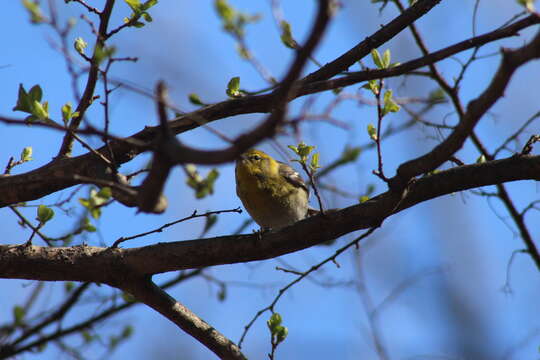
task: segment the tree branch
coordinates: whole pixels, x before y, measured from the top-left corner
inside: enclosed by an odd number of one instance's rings
[[[17,341],[0,346],[0,359],[7,358],[11,358],[16,355],[39,347],[51,341],[55,341],[65,336],[75,334],[83,330],[88,329],[122,311],[130,308],[140,303],[132,301],[127,301],[120,304],[113,303],[112,305],[93,314],[85,319],[83,319],[76,323],[69,326],[57,328],[56,330],[48,334],[40,333],[38,338],[30,343],[14,345]],[[183,281],[198,275],[202,272],[202,269],[197,269],[187,273],[181,273],[174,278],[160,285],[164,289],[171,287]]]
[[[477,37],[470,38],[442,49],[413,60],[408,61],[398,66],[386,69],[378,69],[355,72],[351,72],[344,76],[330,80],[316,81],[304,84],[299,90],[299,95],[305,95],[352,85],[362,82],[377,79],[381,79],[403,75],[423,67],[428,66],[440,61],[448,58],[456,54],[470,49],[479,47],[488,43],[501,39],[517,35],[519,31],[536,24],[540,23],[540,17],[536,14],[532,14],[527,17],[503,28],[498,29]]]
[[[107,29],[115,1],[113,0],[108,0],[105,5],[103,11],[99,12],[100,23],[94,47],[94,52],[91,61],[91,65],[85,89],[82,98],[78,105],[76,111],[80,113],[78,116],[71,119],[69,126],[72,131],[75,131],[79,126],[84,117],[86,111],[91,104],[98,78],[99,72],[99,65],[96,60],[96,55],[99,50],[105,46],[105,41],[107,37]],[[68,132],[64,137],[61,147],[57,156],[59,158],[70,155],[73,145],[74,137],[72,132]]]
[[[122,284],[122,288],[134,296],[137,300],[142,302],[155,310],[171,321],[184,331],[192,336],[217,355],[221,359],[236,360],[240,359],[245,360],[246,358],[241,352],[237,345],[223,335],[183,305],[175,300],[164,291],[156,285],[148,278],[135,278]]]
[[[429,176],[418,179],[407,187],[404,197],[393,191],[386,192],[366,202],[336,211],[312,217],[279,231],[261,234],[219,237],[206,239],[157,244],[138,248],[118,249],[84,246],[50,248],[37,246],[11,245],[0,246],[0,278],[15,278],[53,281],[64,280],[105,283],[118,287],[133,273],[143,276],[170,271],[267,259],[304,249],[339,237],[350,232],[378,225],[387,217],[417,204],[443,195],[474,188],[519,180],[540,180],[540,157],[527,155],[457,167]]]
[[[400,187],[407,183],[408,180],[414,177],[428,172],[437,168],[446,161],[457,151],[462,147],[465,141],[471,134],[475,126],[483,116],[503,94],[514,72],[521,66],[529,61],[540,57],[540,32],[538,32],[534,39],[526,45],[516,50],[507,50],[503,49],[503,57],[500,65],[490,84],[479,97],[468,103],[467,110],[461,118],[458,124],[447,138],[428,153],[418,158],[406,162],[400,165],[397,171],[397,175],[391,180],[391,183]]]
[[[343,71],[345,71],[356,62],[369,54],[371,50],[380,46],[388,41],[398,34],[404,29],[431,10],[435,6],[442,0],[419,0],[389,23],[376,32],[342,55],[304,78],[302,82],[306,83],[311,82],[328,79]]]

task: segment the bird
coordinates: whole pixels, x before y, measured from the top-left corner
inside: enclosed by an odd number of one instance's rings
[[[241,155],[236,162],[235,172],[236,182],[236,192],[247,211],[256,223],[264,230],[276,230],[293,224],[307,217],[309,209],[308,203],[309,195],[309,190],[299,173],[290,166],[273,158],[261,150],[251,149]]]

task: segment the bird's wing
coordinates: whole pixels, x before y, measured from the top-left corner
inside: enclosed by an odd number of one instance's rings
[[[305,183],[299,173],[296,171],[290,166],[284,163],[280,162],[279,161],[280,166],[279,167],[279,174],[284,177],[287,181],[296,187],[298,187],[303,188],[306,192],[310,192],[309,191]]]

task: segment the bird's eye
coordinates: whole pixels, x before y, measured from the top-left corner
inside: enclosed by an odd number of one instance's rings
[[[250,158],[253,160],[257,161],[261,160],[261,157],[258,155],[252,155]]]

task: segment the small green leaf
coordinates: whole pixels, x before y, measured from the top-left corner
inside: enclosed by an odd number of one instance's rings
[[[80,54],[84,54],[85,52],[86,46],[87,48],[88,43],[84,41],[85,40],[81,37],[77,37],[74,42],[74,47],[76,51]]]
[[[87,344],[91,343],[95,338],[95,337],[91,335],[88,331],[84,330],[81,333],[81,335],[83,338],[84,343]]]
[[[351,147],[353,148],[346,146],[341,156],[341,160],[343,163],[347,163],[356,161],[361,152],[361,148],[359,147]]]
[[[483,154],[479,156],[476,161],[477,164],[485,163],[487,161],[485,156]]]
[[[535,11],[534,2],[536,0],[517,0],[517,3],[522,6],[526,8],[528,12],[533,12]]]
[[[20,160],[21,162],[25,162],[33,160],[32,155],[33,150],[32,147],[25,147],[22,151],[20,156]]]
[[[94,56],[94,60],[98,65],[103,61],[108,58],[112,57],[116,51],[116,48],[113,46],[108,47],[104,46],[97,45],[95,49]]]
[[[25,121],[29,122],[37,120],[48,120],[49,116],[48,107],[48,102],[41,103],[42,95],[43,95],[41,87],[38,85],[33,86],[27,94],[22,84],[20,84],[18,93],[18,97],[16,105],[12,110],[17,111],[25,112],[31,114],[31,116],[27,117]]]
[[[304,158],[308,156],[312,151],[312,150],[316,147],[307,145],[303,142],[302,142],[298,144],[298,154],[302,157]]]
[[[141,14],[143,15],[142,16],[144,20],[148,22],[152,22],[153,20],[149,13],[145,12]]]
[[[371,80],[369,81],[361,87],[371,91],[374,95],[377,95],[379,92],[379,87],[376,80]]]
[[[140,0],[124,0],[126,4],[130,7],[132,11],[137,12],[138,12],[142,10],[140,2]]]
[[[196,166],[192,164],[188,164],[185,168],[188,176],[187,175],[186,183],[188,186],[195,190],[195,195],[198,200],[214,193],[214,184],[219,175],[218,169],[212,169],[204,179],[198,172]]]
[[[110,187],[102,187],[97,194],[97,196],[104,200],[106,200],[110,199],[112,195],[112,191]]]
[[[228,83],[226,93],[229,97],[234,98],[240,97],[241,96],[240,87],[240,77],[233,77]]]
[[[371,54],[373,60],[378,69],[383,69],[384,67],[383,62],[377,49],[372,49]]]
[[[212,169],[207,176],[206,180],[210,183],[213,184],[214,184],[215,180],[219,177],[219,173],[217,169]]]
[[[142,5],[144,10],[147,10],[156,5],[157,5],[158,1],[159,0],[148,0]]]
[[[126,292],[123,292],[122,295],[122,299],[127,303],[132,303],[136,301],[134,297],[130,294]]]
[[[302,142],[295,146],[289,145],[288,147],[297,155],[298,155],[299,159],[298,160],[294,160],[292,161],[297,161],[304,165],[306,165],[309,156],[315,147],[307,145],[303,142]]]
[[[369,196],[365,195],[359,197],[361,198],[359,199],[360,203],[363,203],[369,200]]]
[[[312,151],[312,150],[316,147],[307,145],[302,142],[303,143],[300,143],[298,147],[299,151],[299,155],[302,157],[307,157]]]
[[[26,312],[24,308],[20,306],[16,305],[18,306],[14,306],[13,310],[14,322],[16,326],[19,326],[23,324],[23,320],[26,314]]]
[[[222,285],[218,293],[218,300],[222,302],[226,299],[227,291],[227,289],[225,285]]]
[[[45,21],[45,19],[43,16],[38,2],[29,0],[22,0],[23,5],[29,13],[31,18],[31,22],[35,24],[37,24]]]
[[[387,90],[384,95],[383,108],[382,115],[383,117],[389,113],[390,112],[396,112],[400,110],[400,106],[394,101],[392,94],[392,90]]]
[[[288,328],[283,326],[278,326],[276,330],[276,339],[278,344],[285,340],[288,334]]]
[[[297,147],[292,145],[288,145],[288,148],[292,150],[295,154],[299,154],[298,149]]]
[[[136,28],[140,28],[144,27],[144,23],[143,23],[139,21],[135,21],[131,23],[131,26]],[[126,23],[130,21],[130,19],[126,18],[125,21]]]
[[[314,173],[318,168],[322,167],[319,164],[319,155],[321,155],[317,152],[312,155],[310,166],[311,169]]]
[[[132,335],[134,332],[134,330],[132,326],[130,325],[126,325],[123,329],[121,335],[121,336],[123,339],[127,339],[132,336]]]
[[[225,31],[231,34],[236,38],[243,38],[245,35],[245,28],[247,24],[255,22],[260,19],[260,15],[251,15],[240,12],[236,10],[225,0],[214,0],[214,6],[217,13],[222,22],[223,28]]]
[[[50,220],[54,217],[54,211],[50,208],[44,205],[39,205],[37,212],[37,217],[38,221],[42,224],[44,224]]]
[[[428,99],[430,103],[442,103],[446,101],[446,96],[444,90],[440,88],[434,90],[429,93]]]
[[[69,281],[65,281],[67,282],[64,282],[64,288],[65,292],[69,293],[70,292],[73,290],[75,285],[74,282]]]
[[[217,215],[212,214],[207,216],[206,215],[206,219],[202,234],[205,234],[216,224],[218,219]]]
[[[83,221],[82,227],[82,230],[89,232],[94,232],[97,230],[96,227],[91,224],[89,219],[86,216]]]
[[[116,336],[113,335],[109,337],[109,348],[112,349],[116,348],[118,345],[120,341],[120,339]]]
[[[294,39],[292,35],[291,26],[287,21],[283,20],[280,23],[281,32],[281,36],[280,37],[283,44],[288,47],[292,49],[294,49],[298,48],[298,44],[297,43]]]
[[[274,333],[277,326],[281,325],[282,321],[282,318],[280,314],[278,313],[273,313],[270,318],[267,322],[267,325],[271,332],[272,333]]]
[[[34,100],[33,106],[34,110],[32,114],[38,118],[40,120],[46,120],[49,118],[48,107],[48,102],[44,102],[43,104],[36,100],[35,102]]]
[[[13,109],[13,111],[20,111],[24,112],[31,113],[32,107],[32,103],[31,98],[25,90],[23,85],[21,83],[19,86],[18,93],[18,97],[16,105]]]
[[[267,321],[267,325],[270,331],[272,339],[272,343],[276,345],[284,341],[288,334],[288,329],[284,326],[282,326],[282,316],[278,313],[273,313],[269,320]]]
[[[374,141],[377,141],[377,130],[373,124],[368,124],[367,129],[368,134],[370,138]]]
[[[124,0],[131,9],[132,13],[129,18],[124,18],[124,23],[128,23],[132,26],[138,28],[142,27],[146,24],[138,20],[142,17],[146,22],[153,22],[151,15],[146,11],[157,4],[157,0],[149,0],[141,4],[140,0]]]
[[[90,201],[88,199],[80,198],[79,201],[79,203],[85,207],[89,207],[90,205]]]
[[[65,125],[67,125],[72,118],[75,118],[79,116],[79,112],[73,112],[72,110],[72,106],[70,102],[67,102],[66,104],[62,106],[61,110],[62,114],[62,118]]]
[[[216,0],[214,4],[216,11],[223,21],[232,23],[233,20],[235,15],[235,10],[230,6],[226,0]]]
[[[197,192],[196,197],[198,198],[202,198],[208,195],[210,195],[214,193],[214,186],[215,180],[219,177],[219,173],[217,169],[212,169],[202,183],[203,187]]]
[[[188,99],[190,102],[191,103],[195,105],[204,106],[205,104],[203,103],[198,95],[194,93],[192,93],[188,95]]]
[[[91,207],[93,208],[89,209],[90,214],[94,219],[98,219],[100,218],[102,213],[100,208],[95,207]]]
[[[30,90],[28,93],[29,96],[31,100],[37,101],[40,102],[42,98],[43,93],[41,87],[38,85],[34,85]]]
[[[390,65],[390,61],[391,57],[390,50],[388,49],[384,51],[382,61],[383,68],[388,68]]]
[[[94,189],[90,189],[90,194],[88,199],[82,198],[79,199],[79,203],[85,207],[89,212],[91,216],[95,219],[99,219],[101,216],[101,206],[105,204],[110,199],[112,195],[112,190],[108,187],[104,187],[98,191]],[[93,227],[89,227],[89,229],[96,229]]]

